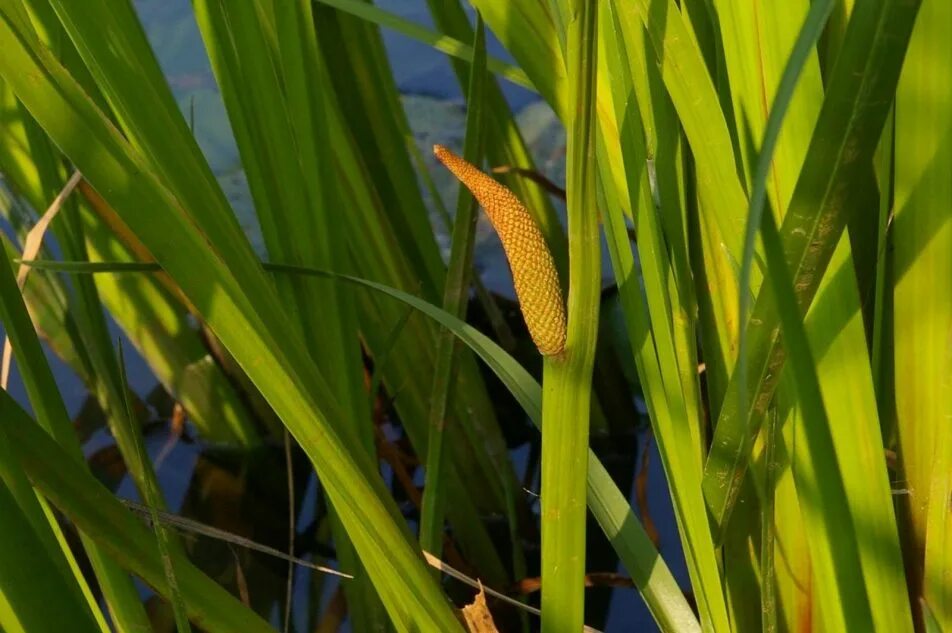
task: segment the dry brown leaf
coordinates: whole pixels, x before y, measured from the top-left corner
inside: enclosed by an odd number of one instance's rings
[[[42,245],[43,238],[49,226],[59,211],[65,201],[80,182],[82,178],[80,171],[75,171],[55,199],[26,236],[21,257],[23,261],[35,259]],[[5,336],[3,344],[2,358],[0,362],[0,388],[7,389],[13,352],[9,338]],[[31,269],[29,265],[21,264],[17,271],[16,278],[18,286],[22,292]]]
[[[485,592],[480,582],[479,587],[479,591],[470,605],[463,607],[462,611],[462,615],[467,628],[470,633],[499,633],[488,607]]]

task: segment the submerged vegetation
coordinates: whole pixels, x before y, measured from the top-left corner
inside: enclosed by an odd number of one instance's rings
[[[365,0],[192,0],[196,20],[233,130],[267,256],[256,253],[164,77],[130,0],[0,0],[0,206],[5,215],[0,282],[0,316],[27,399],[0,390],[0,628],[4,631],[335,631],[541,630],[555,632],[607,628],[609,611],[643,602],[662,631],[952,631],[952,28],[952,4],[945,0],[548,0],[473,0],[476,20],[455,0],[428,0],[433,30],[408,22]],[[440,255],[423,192],[431,184],[413,140],[380,35],[383,27],[448,54],[468,107],[461,156],[439,146],[436,155],[461,181],[447,263]],[[567,136],[565,190],[540,175],[499,84],[514,82],[537,92],[563,122]],[[491,216],[511,265],[519,307],[486,289],[472,260],[479,204]],[[656,446],[671,504],[681,553],[660,543],[645,496],[647,454],[637,436]],[[203,446],[184,504],[174,504],[156,471],[190,439]],[[71,418],[45,352],[50,351],[82,380],[99,415]],[[131,392],[114,322],[162,385],[159,395]],[[104,422],[116,446],[89,456],[90,417]],[[513,65],[486,55],[487,30],[512,54]],[[151,452],[158,415],[171,443]],[[607,245],[612,278],[602,279],[601,245]],[[141,505],[117,492],[126,479]],[[265,564],[247,558],[254,549],[273,555]]]

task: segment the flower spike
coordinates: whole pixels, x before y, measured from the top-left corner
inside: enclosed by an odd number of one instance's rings
[[[522,313],[530,334],[541,354],[548,356],[558,355],[564,350],[566,338],[566,319],[564,303],[558,276],[552,255],[538,226],[526,208],[510,190],[444,146],[436,144],[433,149],[435,155],[461,183],[465,185],[486,212],[501,241],[512,272],[514,284]]]

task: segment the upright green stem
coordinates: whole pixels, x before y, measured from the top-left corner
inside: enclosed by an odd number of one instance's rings
[[[444,470],[444,430],[449,395],[455,376],[457,342],[452,332],[441,328],[437,342],[437,353],[429,414],[429,430],[426,461],[426,484],[423,495],[420,526],[420,543],[422,548],[437,556],[441,554],[445,506],[446,486]],[[443,309],[464,320],[472,266],[478,206],[467,188],[461,185],[452,237],[452,245],[443,298]],[[467,120],[464,152],[466,159],[478,164],[482,161],[482,102],[485,80],[485,37],[482,20],[477,16],[474,47],[474,61],[470,77]]]
[[[599,238],[596,213],[594,120],[596,54],[597,2],[579,0],[572,3],[566,17],[567,67],[572,105],[568,119],[567,182],[569,257],[568,331],[566,348],[562,355],[545,359],[543,390],[542,500],[542,633],[561,631],[577,633],[584,624],[586,485],[585,476],[588,466],[588,440],[592,374],[598,321],[600,278]]]

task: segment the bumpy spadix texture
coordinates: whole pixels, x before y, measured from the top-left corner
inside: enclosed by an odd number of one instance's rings
[[[539,351],[544,355],[557,355],[564,350],[566,338],[566,318],[563,298],[557,273],[552,256],[538,226],[526,208],[511,191],[471,164],[442,145],[434,145],[434,154],[470,191],[479,204],[483,207],[500,238],[512,272],[515,289],[528,330]]]

